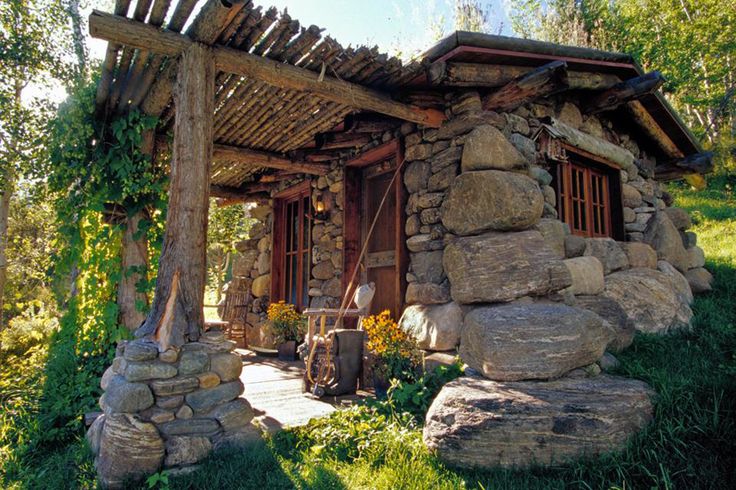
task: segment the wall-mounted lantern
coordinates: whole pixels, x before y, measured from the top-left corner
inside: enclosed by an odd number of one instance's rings
[[[330,196],[323,192],[317,191],[314,201],[314,219],[318,221],[325,221],[329,220],[330,216],[329,210],[330,208]]]

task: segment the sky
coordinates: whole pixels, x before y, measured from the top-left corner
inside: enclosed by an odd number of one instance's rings
[[[323,36],[328,34],[344,45],[377,45],[380,51],[405,57],[418,54],[432,46],[436,41],[437,33],[432,31],[430,25],[444,19],[443,33],[448,36],[453,30],[452,25],[451,0],[254,0],[254,4],[267,8],[273,5],[281,11],[286,8],[291,17],[300,21],[303,28],[313,24],[325,29]],[[494,33],[512,34],[505,0],[481,0],[491,11],[490,27]],[[49,96],[56,102],[62,101],[66,95],[63,88],[57,85],[50,87],[30,87],[28,97]],[[100,60],[104,58],[107,42],[86,36],[90,59]],[[114,1],[110,0],[89,0],[81,12],[85,20],[93,8],[111,12]],[[129,6],[130,13],[135,7],[135,0]],[[197,9],[206,1],[199,0]]]

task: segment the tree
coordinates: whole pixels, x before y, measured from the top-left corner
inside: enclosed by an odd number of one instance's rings
[[[12,197],[19,179],[36,177],[40,174],[39,166],[42,161],[44,123],[50,115],[50,107],[42,101],[24,101],[24,92],[31,82],[40,83],[45,79],[57,77],[63,78],[68,75],[68,67],[62,58],[67,46],[63,36],[67,18],[58,0],[39,1],[15,0],[4,0],[0,5],[0,161],[3,165],[0,169],[0,329],[3,325],[2,313],[8,266],[7,255],[9,211]]]
[[[232,258],[235,252],[235,246],[238,241],[246,239],[251,225],[253,221],[247,217],[244,205],[236,205],[224,207],[219,207],[211,200],[208,225],[207,246],[208,288],[214,292],[216,304],[221,301],[224,286],[227,280],[228,274],[232,264]]]

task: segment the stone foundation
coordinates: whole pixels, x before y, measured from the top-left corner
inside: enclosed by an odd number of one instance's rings
[[[170,349],[160,353],[154,343],[142,340],[119,343],[114,362],[103,375],[101,385],[104,392],[99,402],[104,413],[94,421],[86,436],[95,455],[95,465],[102,485],[109,488],[121,488],[126,481],[143,478],[162,469],[180,469],[195,465],[213,450],[226,446],[252,443],[260,438],[259,431],[252,425],[253,411],[242,395],[243,385],[239,378],[242,368],[240,356],[232,352],[236,343],[225,339],[222,331],[212,330],[203,334],[198,342],[187,343],[179,349]]]

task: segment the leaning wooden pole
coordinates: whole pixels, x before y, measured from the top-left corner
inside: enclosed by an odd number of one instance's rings
[[[183,52],[179,63],[175,96],[176,111],[166,227],[154,297],[151,310],[143,325],[136,332],[136,337],[146,337],[156,341],[161,351],[199,339],[204,323],[203,303],[206,274],[206,241],[213,131],[215,65],[211,49],[201,44],[193,44]]]

